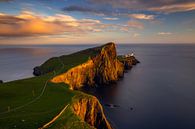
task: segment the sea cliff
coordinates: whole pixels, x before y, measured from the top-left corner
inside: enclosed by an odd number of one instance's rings
[[[94,86],[95,84],[100,85],[104,84],[108,84],[111,82],[116,81],[121,77],[123,77],[124,71],[124,64],[118,60],[116,51],[116,47],[114,43],[109,43],[107,44],[95,49],[99,49],[99,51],[94,55],[96,56],[91,56],[89,60],[84,63],[72,68],[66,72],[59,75],[50,80],[54,83],[59,83],[63,82],[69,85],[70,87],[70,89],[78,89],[84,86]]]
[[[0,116],[0,127],[4,129],[35,129],[39,128],[62,129],[66,128],[69,129],[78,129],[82,128],[87,129],[112,129],[112,127],[106,118],[102,106],[96,97],[84,93],[80,90],[73,90],[75,89],[79,89],[85,86],[90,87],[106,86],[103,84],[109,84],[116,81],[123,76],[125,70],[138,62],[136,60],[130,53],[130,56],[117,56],[116,47],[114,43],[109,43],[99,47],[91,48],[68,55],[63,55],[58,57],[54,57],[49,59],[41,65],[34,68],[34,74],[36,77],[29,78],[7,82],[0,84],[0,90],[2,93],[1,97]]]
[[[92,48],[77,52],[70,55],[52,58],[47,61],[42,65],[34,68],[34,74],[38,76],[53,72],[57,75],[50,79],[50,82],[56,84],[60,83],[64,83],[68,85],[71,90],[79,89],[85,86],[93,87],[101,86],[115,82],[120,79],[124,75],[124,71],[130,69],[134,65],[140,62],[133,56],[128,57],[122,56],[117,56],[116,47],[115,43],[109,43],[98,47]],[[76,95],[72,100],[70,107],[72,112],[83,121],[90,125],[90,127],[100,129],[112,129],[104,114],[103,109],[100,103],[97,98],[93,96],[91,97],[86,97],[89,95],[84,95],[80,96]],[[59,73],[55,73],[60,67],[61,64],[63,66]],[[82,60],[79,58],[83,58]]]
[[[103,112],[103,109],[97,98],[93,96],[89,97],[83,96],[78,96],[80,97],[75,97],[71,106],[74,113],[82,119],[82,121],[84,121],[88,123],[89,125],[98,129],[112,129],[111,125],[110,125],[105,116]]]

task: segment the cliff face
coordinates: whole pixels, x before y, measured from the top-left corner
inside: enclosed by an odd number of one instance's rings
[[[113,81],[117,81],[119,78],[123,76],[124,72],[124,66],[117,58],[117,56],[115,44],[111,43],[106,45],[102,48],[102,49],[100,54],[94,58],[93,57],[93,61],[95,65],[95,74],[94,81],[98,84],[108,84]]]
[[[98,98],[93,97],[89,98],[82,97],[78,99],[76,99],[72,105],[72,109],[74,113],[78,116],[84,121],[86,122],[93,127],[97,128],[98,129],[112,129],[109,123],[104,115],[102,106],[101,105],[97,99]]]
[[[69,85],[70,87],[70,89],[78,89],[84,85],[85,83],[89,84],[93,84],[94,83],[92,78],[90,78],[90,76],[93,77],[94,75],[94,70],[93,72],[94,66],[94,64],[92,60],[91,60],[87,61],[87,62],[80,65],[69,70],[65,73],[57,76],[52,79],[51,82],[58,83],[64,82],[65,83]]]
[[[67,71],[67,72],[57,76],[52,79],[51,82],[55,83],[59,83],[63,82],[69,85],[70,87],[70,89],[78,89],[85,85],[92,86],[95,84],[100,84],[98,85],[104,84],[108,84],[111,82],[116,81],[121,77],[123,76],[124,70],[124,65],[117,59],[116,48],[114,43],[110,43],[95,49],[99,49],[98,53],[96,53],[96,55],[91,57],[88,61]]]
[[[125,56],[117,56],[116,49],[116,47],[114,43],[109,43],[100,47],[93,48],[78,52],[79,53],[73,53],[75,54],[71,60],[73,60],[77,61],[78,58],[74,58],[75,55],[80,55],[84,56],[88,55],[86,60],[76,66],[71,68],[64,73],[63,73],[52,78],[50,81],[54,83],[61,83],[63,82],[69,85],[70,89],[78,89],[84,86],[93,86],[96,84],[100,85],[103,84],[108,84],[111,82],[116,81],[121,77],[123,77],[124,71],[125,70],[130,69],[131,67],[139,62],[135,57],[131,56],[126,58]],[[74,96],[70,105],[72,112],[82,120],[89,124],[92,128],[103,129],[112,129],[104,114],[103,109],[96,97],[85,95],[77,95],[75,96]],[[40,74],[44,74],[44,72],[40,73],[39,72],[45,70],[39,69],[42,67],[37,67],[37,69],[34,69],[36,73]],[[56,65],[51,68],[50,69],[50,66],[48,71],[46,69],[46,74],[49,70],[50,71],[57,67],[58,65],[59,64],[55,63]],[[65,67],[70,64],[66,63],[68,64],[63,64]],[[59,58],[58,58],[58,62],[61,59]],[[60,62],[62,62],[65,60],[61,60]],[[49,64],[51,63],[47,63],[45,64]],[[52,62],[51,59],[50,62]]]

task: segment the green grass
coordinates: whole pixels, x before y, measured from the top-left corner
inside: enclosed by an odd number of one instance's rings
[[[62,83],[60,84],[49,83],[45,83],[54,76],[65,72],[71,68],[76,66],[85,62],[92,57],[98,54],[103,47],[97,47],[92,49],[88,49],[75,53],[58,57],[51,58],[40,66],[41,70],[46,74],[42,76],[25,79],[0,84],[0,129],[36,129],[42,126],[48,122],[58,114],[67,104],[71,104],[74,96],[84,96],[86,95],[79,91],[73,91],[69,90],[68,85]],[[54,129],[62,129],[66,128],[75,129],[88,129],[93,128],[90,126],[73,113],[69,106],[56,122],[49,128]]]
[[[64,68],[59,72],[57,73],[59,74],[63,73],[70,69],[71,68],[76,66],[84,62],[85,62],[91,58],[95,56],[99,53],[100,53],[103,46],[99,47],[91,48],[84,50],[68,55],[64,55],[59,57],[55,57],[51,58],[44,63],[40,66],[39,66],[41,70],[44,74],[47,73],[49,73],[55,70],[58,71],[61,67],[62,62],[64,64]]]
[[[45,85],[46,81],[55,75],[65,72],[69,69],[82,63],[83,63],[89,59],[93,52],[85,51],[80,52],[69,55],[66,55],[59,57],[52,58],[45,62],[41,67],[44,71],[49,72],[43,76],[36,77],[20,80],[10,82],[2,84],[0,84],[0,129],[36,129],[42,126],[48,122],[54,117],[68,104],[72,102],[72,97],[82,93],[78,91],[71,91],[66,84],[55,84],[48,82],[46,86]],[[56,125],[52,126],[53,129],[58,129],[60,124],[62,128],[64,125],[68,125],[75,120],[77,123],[70,128],[76,128],[76,126],[80,127],[79,124],[87,128],[92,128],[84,122],[79,123],[80,119],[72,113],[70,109],[67,109],[65,113],[63,113],[63,118],[59,119]],[[45,87],[45,92],[40,96],[44,88]],[[18,109],[18,107],[22,107]],[[15,109],[17,110],[12,110]]]
[[[19,129],[35,129],[42,126],[43,125],[49,121],[61,111],[64,107],[66,105],[71,102],[72,97],[79,93],[75,91],[70,91],[67,85],[63,84],[55,84],[48,82],[46,86],[45,91],[41,97],[37,99],[35,98],[39,97],[45,85],[46,81],[52,77],[54,75],[51,73],[40,77],[37,77],[21,80],[11,82],[2,84],[0,86],[0,129],[10,129],[14,128]],[[12,111],[12,109],[22,106],[22,105],[26,105],[25,106],[16,110]],[[10,112],[5,112],[8,111],[8,107],[10,108]],[[28,103],[31,102],[33,103]]]
[[[80,119],[79,117],[75,115],[69,107],[68,107],[65,112],[61,115],[51,127],[48,128],[51,129],[93,129],[93,127],[92,127],[88,124]]]
[[[70,106],[69,105],[63,114],[48,128],[51,129],[95,129],[92,127],[87,123],[82,120],[77,116],[73,113]],[[72,96],[72,100],[70,104],[70,105],[76,101],[78,100],[76,99],[85,98],[89,98],[92,96],[81,92],[77,92],[77,93],[73,98]]]

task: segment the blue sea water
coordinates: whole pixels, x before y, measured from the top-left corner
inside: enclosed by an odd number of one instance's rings
[[[98,97],[102,105],[109,104],[115,104],[120,107],[115,108],[111,108],[104,106],[104,109],[107,117],[114,127],[118,129],[195,129],[195,55],[195,45],[187,44],[173,45],[131,44],[127,45],[117,45],[118,54],[125,54],[133,51],[136,57],[141,63],[135,66],[125,74],[124,78],[119,81],[115,84],[101,88],[95,89],[88,91]],[[59,46],[0,46],[0,80],[9,81],[33,76],[32,75],[32,71],[33,67],[39,65],[49,58],[55,56],[72,53],[83,49],[95,46],[95,45],[64,45]]]

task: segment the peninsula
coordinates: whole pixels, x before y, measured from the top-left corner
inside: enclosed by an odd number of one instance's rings
[[[95,129],[93,128],[102,129],[112,129],[112,126],[106,118],[101,105],[97,98],[82,92],[79,89],[86,86],[89,87],[99,87],[116,81],[124,76],[124,71],[129,69],[139,62],[134,56],[117,56],[116,47],[114,43],[109,43],[101,46],[80,51],[69,55],[65,55],[51,58],[41,65],[34,68],[34,72],[33,73],[36,77],[4,83],[0,84],[0,90],[2,94],[0,94],[1,101],[0,112],[0,127],[7,129],[38,129],[48,128],[53,129],[62,129],[66,128],[71,129]]]

